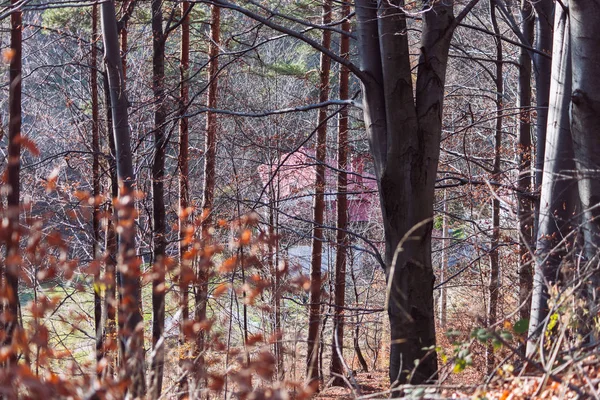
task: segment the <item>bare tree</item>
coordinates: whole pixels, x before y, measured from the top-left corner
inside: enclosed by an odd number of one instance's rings
[[[321,327],[321,316],[322,256],[324,235],[323,230],[325,199],[324,195],[326,182],[325,177],[327,122],[327,107],[319,108],[316,147],[316,174],[315,181],[314,222],[311,261],[311,280],[309,318],[309,328],[307,340],[308,345],[307,358],[307,378],[311,386],[318,390],[319,386],[319,339]],[[324,102],[328,100],[330,87],[329,80],[331,61],[327,55],[321,53],[319,91],[319,102]],[[332,7],[330,0],[325,0],[323,4],[323,11],[322,22],[325,26],[331,22]],[[321,44],[325,49],[329,49],[331,44],[331,31],[324,30]]]
[[[16,6],[11,14],[9,80],[10,78],[9,99],[8,166],[7,171],[7,182],[10,189],[7,196],[7,206],[8,228],[5,233],[6,243],[6,261],[4,273],[4,293],[6,293],[5,317],[3,323],[4,334],[1,344],[11,346],[14,334],[20,324],[19,319],[19,262],[14,261],[18,259],[20,230],[19,226],[20,212],[20,187],[22,123],[22,14]],[[12,351],[9,360],[11,364],[17,363],[17,353]],[[10,4],[14,6],[19,2],[12,0]]]
[[[346,385],[343,378],[344,370],[343,366],[344,342],[344,313],[346,284],[346,271],[348,240],[347,230],[348,226],[347,174],[349,149],[348,140],[348,108],[342,108],[338,120],[338,145],[337,216],[335,282],[335,306],[334,310],[331,370],[333,385],[338,386]],[[350,72],[347,67],[341,65],[339,77],[339,99],[344,100],[349,99],[349,80]],[[344,32],[350,32],[350,22],[348,18],[350,11],[350,4],[345,1],[342,5],[341,13],[343,20],[341,27]],[[340,40],[340,55],[349,60],[350,38],[342,33]]]
[[[453,15],[453,4],[428,2],[422,16],[421,53],[417,69],[416,87],[413,87],[406,19],[402,1],[379,3],[369,0],[356,0],[356,7],[360,61],[360,74],[364,103],[364,117],[378,182],[385,232],[385,258],[388,283],[388,300],[387,305],[391,328],[390,377],[393,386],[407,381],[418,359],[411,382],[419,383],[435,378],[437,369],[437,355],[432,349],[435,345],[435,335],[433,301],[433,285],[434,277],[431,261],[431,238],[434,192],[439,155],[445,78],[450,42],[455,28],[477,1],[471,1],[458,17]]]
[[[119,246],[118,268],[120,280],[119,284],[120,288],[119,336],[123,345],[123,378],[130,379],[130,395],[134,397],[143,395],[145,391],[145,377],[143,335],[143,330],[138,327],[143,321],[140,309],[141,305],[141,292],[139,262],[136,256],[135,237],[135,176],[133,167],[128,118],[128,101],[125,93],[123,67],[119,52],[117,24],[114,1],[106,1],[101,6],[102,29],[108,82],[110,94],[113,129],[119,182],[118,212]]]
[[[572,229],[570,223],[575,207],[575,195],[577,187],[573,177],[575,166],[569,119],[569,111],[572,73],[571,68],[569,19],[566,11],[559,6],[556,10],[553,51],[551,93],[548,117],[548,126],[541,192],[535,271],[533,286],[531,317],[529,329],[530,340],[527,346],[527,354],[532,355],[536,349],[536,340],[539,336],[547,313],[548,285],[558,281],[559,267],[562,259],[568,251],[569,234]]]

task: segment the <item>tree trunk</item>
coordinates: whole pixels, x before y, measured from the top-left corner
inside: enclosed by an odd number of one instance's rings
[[[570,223],[576,204],[573,194],[577,187],[572,177],[575,166],[569,119],[569,111],[571,87],[571,62],[569,44],[569,23],[567,13],[558,6],[555,20],[551,91],[548,119],[548,126],[541,192],[539,222],[537,241],[535,273],[533,284],[532,304],[529,331],[529,341],[527,345],[527,355],[533,355],[536,350],[536,343],[548,312],[548,292],[547,285],[558,281],[559,266],[568,249],[568,243],[560,243],[572,231]]]
[[[209,229],[212,223],[212,214],[214,203],[215,175],[216,163],[216,140],[218,125],[216,113],[208,111],[206,118],[205,158],[204,167],[204,185],[202,205],[202,218],[201,233],[204,246],[209,245],[210,238]],[[211,26],[209,52],[208,98],[207,105],[209,109],[217,108],[218,90],[219,53],[220,35],[220,15],[221,11],[218,6],[211,5]],[[198,267],[198,284],[195,295],[195,321],[202,321],[206,320],[206,309],[209,273],[209,260],[200,260]],[[197,361],[196,371],[198,382],[204,371],[202,352],[205,346],[205,332],[200,332],[197,337],[196,346],[196,357]]]
[[[491,21],[495,35],[496,53],[495,67],[496,105],[496,115],[494,135],[495,142],[494,151],[493,179],[499,180],[501,171],[502,134],[504,93],[503,82],[503,51],[502,42],[500,38],[501,33],[496,16],[496,0],[490,0],[490,7]],[[491,327],[497,324],[498,302],[500,286],[499,280],[500,274],[499,254],[500,236],[500,202],[497,196],[492,195],[492,237],[490,245],[490,275],[489,294],[490,298],[489,302],[488,327]],[[487,373],[489,374],[493,372],[495,365],[494,348],[491,342],[487,348]]]
[[[115,225],[115,211],[113,203],[109,203],[107,210],[111,216],[106,227],[105,262],[105,272],[106,290],[105,294],[106,314],[106,328],[105,337],[113,341],[116,340],[116,316],[117,300],[116,293],[118,246],[118,237]],[[116,150],[112,125],[112,110],[110,98],[110,90],[106,71],[103,75],[103,82],[106,107],[106,137],[109,145],[110,159],[109,163],[110,183],[110,192],[112,200],[118,198],[118,181],[116,167]],[[117,353],[114,350],[109,359],[108,368],[103,375],[107,376],[112,375],[115,371],[118,357]],[[116,345],[112,347],[116,350],[119,346]]]
[[[153,251],[152,312],[153,316],[152,331],[153,356],[151,366],[151,389],[150,398],[157,399],[161,396],[164,365],[164,339],[165,301],[165,275],[166,223],[164,191],[166,143],[165,133],[166,111],[164,82],[165,78],[165,45],[166,37],[163,32],[162,0],[152,0],[152,7],[153,59],[153,90],[155,106],[154,117],[154,156],[152,168],[153,227]]]
[[[92,256],[94,260],[98,259],[100,252],[100,234],[99,205],[95,202],[100,194],[100,157],[99,124],[98,83],[97,49],[99,36],[97,27],[98,19],[98,6],[93,4],[92,11],[92,25],[91,46],[90,69],[91,102],[92,112],[92,151],[93,155],[92,166],[92,193],[94,200],[92,216]],[[98,363],[104,358],[104,352],[103,348],[104,340],[104,328],[102,318],[102,303],[101,290],[94,288],[94,314],[96,338],[96,359]],[[94,275],[94,282],[97,284],[100,280],[100,270]],[[99,376],[103,372],[99,370],[98,372]]]
[[[183,20],[181,24],[180,93],[179,148],[179,166],[180,170],[179,181],[179,262],[180,271],[179,275],[181,318],[182,328],[189,319],[189,297],[188,293],[190,276],[192,272],[191,260],[185,257],[188,247],[186,230],[190,222],[188,214],[189,200],[189,134],[187,112],[187,108],[189,100],[189,56],[190,48],[189,44],[190,36],[189,14],[188,10],[191,6],[189,2],[183,1],[181,12]],[[179,383],[180,392],[184,397],[188,391],[188,379],[183,367],[186,360],[182,357],[180,362],[182,378]],[[179,338],[179,345],[182,350],[186,342],[186,338],[182,329]]]
[[[6,286],[5,290],[7,303],[4,307],[4,316],[3,326],[5,333],[2,339],[2,346],[12,346],[13,336],[19,324],[19,271],[22,266],[18,263],[10,262],[11,258],[16,259],[19,252],[20,231],[19,227],[20,209],[20,167],[21,147],[20,143],[22,120],[22,107],[21,103],[22,95],[22,12],[16,8],[11,14],[10,47],[12,51],[10,60],[9,73],[10,82],[8,103],[9,111],[8,160],[7,182],[10,189],[7,196],[7,209],[5,218],[8,217],[8,233],[6,233],[6,261],[4,278]],[[8,361],[12,364],[17,364],[17,354],[14,348]],[[17,5],[18,1],[12,0],[11,5]]]
[[[545,152],[548,116],[548,108],[550,92],[552,63],[551,59],[543,56],[538,53],[533,53],[533,60],[536,94],[536,109],[537,113],[535,138],[536,137],[535,161],[534,188],[536,193],[540,193],[542,183]],[[543,1],[532,2],[536,14],[535,33],[535,50],[548,54],[552,54],[553,39],[554,1],[542,0]],[[536,230],[539,225],[540,202],[536,201],[534,209],[534,227]],[[535,238],[538,232],[534,232]]]
[[[141,303],[141,294],[139,261],[136,256],[135,239],[135,221],[136,213],[134,199],[135,180],[128,122],[128,104],[123,85],[123,69],[120,57],[115,9],[113,1],[107,1],[101,4],[102,28],[105,53],[105,60],[110,91],[113,129],[116,150],[117,174],[119,179],[118,218],[119,226],[122,230],[119,236],[119,248],[118,267],[120,274],[120,291],[122,300],[120,306],[119,317],[120,339],[124,346],[123,359],[124,368],[122,377],[130,382],[129,390],[132,397],[142,396],[145,391],[143,332],[138,326],[143,327],[143,319],[140,311]]]
[[[360,327],[362,319],[357,312],[356,317],[353,341],[354,349],[356,355],[361,366],[363,372],[368,372],[368,366],[366,360],[365,360],[361,350],[359,341],[360,335]],[[356,307],[358,307],[360,303],[359,293],[358,291],[355,273],[354,272],[354,267],[351,262],[350,271],[353,285],[352,286],[354,290],[355,302]]]
[[[448,265],[448,254],[451,241],[447,239],[449,235],[447,212],[447,196],[446,189],[444,189],[444,197],[442,223],[442,256],[440,274],[440,282],[443,283],[447,279]],[[440,287],[439,310],[439,318],[440,326],[443,330],[446,326],[447,320],[447,289],[444,284]]]
[[[332,356],[330,370],[332,377],[332,386],[345,386],[343,362],[344,336],[344,313],[346,284],[346,267],[348,239],[346,231],[348,227],[347,181],[348,155],[348,110],[345,106],[340,111],[338,123],[338,151],[337,216],[335,280],[335,303],[333,325]],[[349,99],[349,71],[347,67],[340,65],[339,92],[339,99],[344,100]],[[344,20],[341,27],[344,32],[350,32],[350,23],[347,17],[350,13],[350,4],[345,1],[342,6],[342,16]],[[349,37],[341,34],[340,43],[340,55],[349,60]]]
[[[319,372],[319,339],[321,326],[320,322],[321,318],[320,312],[321,308],[321,284],[322,278],[321,273],[322,261],[323,234],[325,175],[327,122],[327,108],[323,107],[318,110],[318,120],[316,148],[316,165],[313,237],[312,241],[310,302],[309,315],[309,327],[307,341],[307,381],[318,392],[320,379]],[[319,102],[326,102],[329,97],[329,80],[331,61],[325,54],[321,54],[320,67]],[[323,4],[322,24],[326,25],[331,23],[331,0],[325,0]],[[331,30],[323,30],[322,46],[329,50],[331,43]]]
[[[453,17],[452,6],[438,3],[424,13],[420,56],[414,97],[407,35],[405,17],[402,11],[403,3],[396,1],[380,3],[378,16],[378,3],[370,0],[356,0],[359,31],[360,70],[365,72],[362,78],[364,117],[379,187],[386,246],[386,269],[388,285],[388,298],[387,305],[391,328],[390,379],[393,386],[410,380],[416,384],[436,378],[437,358],[434,350],[435,336],[433,301],[433,288],[434,276],[431,261],[431,238],[434,192],[439,154],[445,77],[451,36],[457,21]],[[419,363],[411,374],[418,359]]]
[[[531,87],[532,69],[530,51],[521,46],[519,60],[519,92],[518,105],[520,109],[519,132],[517,149],[519,172],[517,197],[518,201],[518,207],[517,211],[519,224],[519,258],[518,262],[520,315],[520,319],[529,319],[530,315],[532,282],[533,278],[533,261],[531,252],[534,247],[533,240],[533,209],[531,199],[525,194],[531,192],[531,159],[532,155],[531,126]],[[534,22],[531,3],[527,0],[522,0],[520,9],[523,35],[529,43],[533,43],[533,32]]]
[[[597,256],[600,243],[600,210],[597,206],[600,202],[600,182],[598,175],[600,160],[600,57],[598,50],[600,46],[600,5],[595,2],[584,2],[580,0],[571,0],[569,4],[571,37],[572,79],[571,131],[573,139],[575,159],[577,164],[579,196],[583,213],[583,229],[586,259],[591,260]],[[565,90],[565,96],[570,95]]]

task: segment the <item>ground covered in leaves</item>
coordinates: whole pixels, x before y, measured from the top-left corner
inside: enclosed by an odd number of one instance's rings
[[[406,385],[403,394],[403,398],[412,399],[452,399],[495,400],[558,399],[588,399],[599,398],[600,388],[600,362],[592,364],[588,360],[578,374],[570,373],[554,375],[544,374],[525,374],[521,376],[511,376],[497,377],[488,384],[480,383],[449,384],[414,386]],[[329,399],[380,399],[389,398],[387,372],[379,370],[367,373],[358,373],[355,378],[356,387],[351,389],[347,387],[327,387],[315,398],[324,400]]]

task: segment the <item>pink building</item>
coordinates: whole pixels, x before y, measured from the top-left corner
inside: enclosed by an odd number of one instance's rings
[[[278,207],[284,214],[305,219],[311,219],[316,172],[316,161],[314,157],[314,151],[301,148],[299,151],[282,155],[280,159],[272,165],[262,165],[257,168],[262,184],[270,186],[267,190],[271,201],[278,201]],[[348,213],[350,222],[368,222],[381,220],[378,202],[377,184],[374,176],[364,172],[364,159],[360,157],[354,157],[348,171]],[[337,162],[333,160],[327,160],[325,197],[326,205],[326,224],[335,224],[337,201],[336,197],[337,191]],[[270,195],[271,187],[276,196]]]

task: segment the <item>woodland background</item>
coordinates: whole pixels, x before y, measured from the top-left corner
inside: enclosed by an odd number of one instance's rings
[[[1,273],[0,393],[4,396],[97,398],[174,397],[307,398],[332,385],[347,388],[334,396],[356,397],[403,383],[438,383],[445,390],[485,388],[490,399],[560,393],[598,395],[594,351],[597,342],[595,172],[598,164],[595,86],[600,6],[589,3],[579,27],[568,21],[582,14],[581,1],[480,1],[432,2],[254,1],[113,0],[101,2],[13,0],[0,4],[3,81],[0,93],[2,190]],[[427,121],[439,118],[438,141],[432,157],[419,145],[405,182],[433,167],[431,200],[406,187],[392,186],[417,203],[413,217],[392,216],[385,196],[387,172],[377,152],[377,122],[367,114],[378,106],[368,94],[373,47],[366,47],[369,23],[379,24],[381,46],[382,80],[396,67],[404,74],[386,93],[404,92],[418,109],[420,94],[440,93],[436,117],[424,116],[416,136],[429,138]],[[422,308],[429,332],[408,333],[414,350],[390,350],[390,343],[400,343],[392,325],[417,318],[395,316],[393,300],[409,292],[396,289],[395,269],[412,268],[416,263],[432,274],[413,273],[402,282],[419,289],[408,301]],[[437,55],[439,41],[428,42],[441,22],[455,7],[449,22],[447,60]],[[410,119],[388,117],[388,128],[408,143]],[[410,240],[423,241],[423,264],[396,254],[403,245],[411,255]],[[390,220],[419,218],[391,240]],[[420,73],[429,62],[437,75],[422,89]],[[518,373],[537,375],[519,385]],[[409,385],[398,388],[425,397]],[[392,110],[403,117],[404,107]]]

